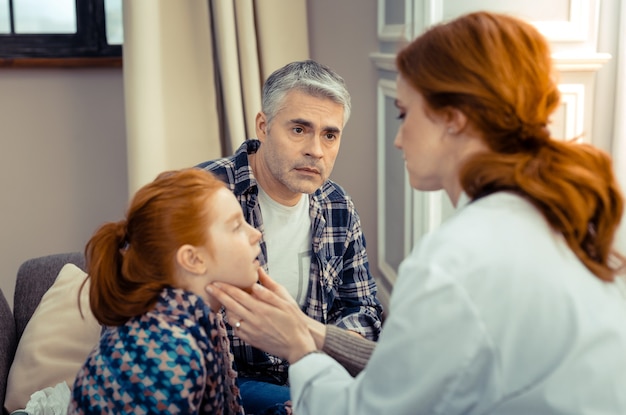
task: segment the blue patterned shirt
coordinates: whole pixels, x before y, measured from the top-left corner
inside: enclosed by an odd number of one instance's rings
[[[336,183],[328,179],[317,191],[309,195],[310,214],[312,226],[312,254],[308,294],[302,310],[311,317],[325,324],[333,324],[358,333],[371,340],[377,341],[381,328],[382,307],[376,296],[377,290],[376,284],[369,270],[365,239],[362,232],[360,220],[350,196]],[[259,231],[264,232],[262,216],[258,200],[258,187],[247,156],[256,152],[261,144],[259,140],[246,140],[233,156],[202,163],[197,166],[213,173],[225,182],[240,203],[247,221]],[[234,335],[233,327],[227,326],[238,371],[242,376],[270,376],[280,383],[287,383],[287,362],[248,345]],[[266,244],[262,237],[260,263],[269,274]]]

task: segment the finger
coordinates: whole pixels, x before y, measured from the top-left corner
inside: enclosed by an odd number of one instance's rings
[[[262,286],[275,293],[279,297],[288,302],[295,301],[291,295],[286,289],[286,288],[281,285],[272,279],[263,269],[259,268],[259,280]]]
[[[228,321],[228,322],[231,326],[237,330],[241,329],[244,319],[232,316],[229,316]]]
[[[241,321],[239,322],[246,320],[238,314],[228,311],[228,308],[226,311],[226,322],[230,324],[232,326],[234,326],[236,322]]]
[[[252,296],[239,288],[223,282],[216,282],[211,285],[223,292],[230,298],[224,298],[225,302],[222,303],[226,308],[242,316],[242,318],[249,319],[254,318],[272,308],[289,309],[289,303],[293,300],[286,301],[282,298],[259,284],[253,284],[252,291],[254,295]],[[259,291],[263,292],[260,296],[256,294]]]
[[[237,302],[244,305],[247,303],[255,301],[249,293],[240,288],[224,282],[214,282],[208,286],[218,289],[220,293],[222,293],[230,297]],[[257,283],[253,285],[258,285]]]
[[[227,310],[231,314],[235,314],[243,318],[247,318],[250,313],[250,309],[243,304],[239,294],[241,293],[249,298],[249,300],[255,301],[248,294],[237,288],[229,286],[228,284],[219,284],[215,283],[207,286],[206,289],[208,293],[219,301]]]
[[[273,291],[280,287],[280,284],[276,283],[265,271],[262,267],[259,267],[258,272],[260,284],[270,290]]]
[[[253,334],[254,332],[253,324],[251,324],[249,320],[241,319],[237,320],[228,321],[233,330],[235,335],[245,342],[250,344],[254,344],[254,339],[249,332],[251,329]]]
[[[281,309],[286,309],[292,307],[291,303],[294,302],[290,294],[285,291],[282,286],[279,285],[279,289],[277,293],[259,284],[255,284],[252,288],[252,292],[254,297],[262,302],[274,307]]]

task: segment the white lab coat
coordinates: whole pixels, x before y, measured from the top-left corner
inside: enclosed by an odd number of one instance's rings
[[[378,344],[366,368],[357,378],[353,378],[334,360],[324,354],[311,354],[289,368],[294,412],[299,415],[436,414],[569,415],[626,414],[626,297],[617,285],[603,282],[590,273],[571,251],[562,237],[551,229],[541,214],[528,202],[516,195],[500,192],[470,203],[462,194],[456,214],[422,240],[400,266],[399,275],[390,300],[390,310]]]

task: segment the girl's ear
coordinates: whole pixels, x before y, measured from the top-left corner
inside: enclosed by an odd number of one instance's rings
[[[207,259],[203,252],[198,248],[188,244],[185,244],[178,248],[176,255],[176,260],[179,266],[190,273],[197,274],[204,274],[207,269]]]

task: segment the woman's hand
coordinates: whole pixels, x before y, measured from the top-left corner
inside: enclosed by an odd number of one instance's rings
[[[277,283],[266,273],[260,268],[259,275],[259,280],[263,286],[271,291],[287,302],[291,303],[295,314],[296,314],[305,322],[309,329],[309,330],[315,341],[318,350],[322,350],[324,344],[326,333],[326,325],[310,317],[303,312],[295,300],[283,286]]]
[[[273,281],[263,270],[259,267],[259,279],[262,285],[254,283],[250,294],[234,286],[224,283],[213,283],[207,287],[207,292],[219,301],[226,309],[229,322],[235,329],[238,336],[246,342],[271,354],[287,359],[290,363],[294,363],[308,353],[318,349],[309,327],[321,330],[315,323],[301,311],[298,305],[285,288]]]

